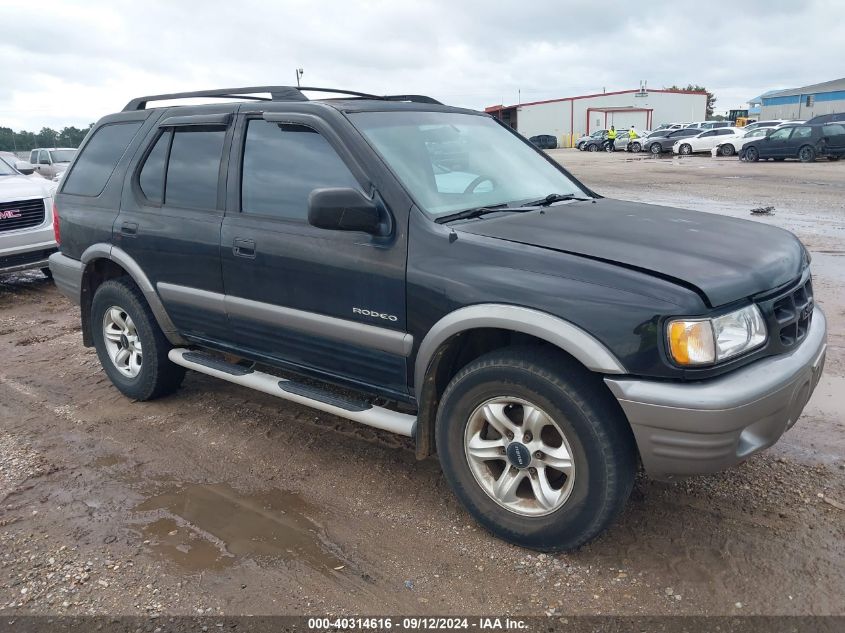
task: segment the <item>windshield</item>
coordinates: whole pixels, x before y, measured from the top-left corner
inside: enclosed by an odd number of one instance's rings
[[[75,155],[77,150],[73,149],[69,149],[67,150],[51,150],[50,153],[53,163],[68,163],[72,161]]]
[[[427,212],[437,216],[475,208],[529,201],[552,194],[586,196],[582,189],[535,150],[489,117],[449,112],[385,111],[353,113],[348,116],[383,158],[418,204]]]
[[[16,175],[17,173],[4,159],[3,157],[0,157],[0,176],[7,176]]]

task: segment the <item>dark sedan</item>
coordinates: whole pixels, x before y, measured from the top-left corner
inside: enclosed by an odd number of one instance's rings
[[[830,123],[815,125],[801,124],[781,127],[768,136],[753,141],[745,145],[743,151],[745,160],[753,162],[762,159],[784,160],[788,158],[796,158],[803,162],[812,162],[819,156],[824,156],[833,161],[838,160],[845,154],[845,123]]]
[[[558,145],[556,137],[552,135],[541,134],[529,138],[529,141],[534,145],[540,149],[556,149]]]
[[[684,128],[675,130],[666,130],[666,134],[662,136],[651,136],[643,142],[642,149],[656,155],[666,152],[671,152],[674,144],[679,138],[695,136],[705,130],[694,128]]]

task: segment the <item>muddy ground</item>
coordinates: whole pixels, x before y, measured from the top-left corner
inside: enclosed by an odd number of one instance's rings
[[[845,586],[845,330],[845,164],[744,163],[706,157],[657,159],[559,150],[552,154],[601,194],[747,217],[752,207],[775,205],[775,214],[753,219],[794,230],[813,251],[817,299],[829,316],[831,332],[826,375],[799,423],[773,448],[731,471],[670,485],[639,479],[625,514],[609,532],[576,553],[552,556],[535,554],[500,542],[476,527],[451,496],[435,460],[416,462],[409,442],[197,374],[189,374],[178,394],[149,404],[128,401],[109,384],[93,351],[81,346],[78,311],[37,272],[0,277],[0,614],[258,614],[399,613],[818,614],[843,613]]]

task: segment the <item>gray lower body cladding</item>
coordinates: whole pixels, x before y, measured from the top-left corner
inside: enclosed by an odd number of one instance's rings
[[[632,427],[645,469],[650,476],[660,479],[669,479],[725,469],[774,444],[798,419],[818,382],[823,369],[827,344],[825,315],[816,307],[807,337],[794,352],[764,359],[715,379],[690,383],[658,382],[639,379],[609,377],[604,380],[618,400]]]

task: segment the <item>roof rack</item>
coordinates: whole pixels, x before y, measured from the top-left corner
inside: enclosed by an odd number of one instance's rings
[[[259,101],[309,101],[303,92],[321,92],[346,95],[359,99],[369,99],[389,101],[405,101],[441,105],[439,101],[425,95],[377,95],[348,90],[316,87],[268,86],[255,86],[249,87],[206,90],[166,94],[144,96],[133,99],[124,107],[122,111],[146,110],[147,102],[154,101],[185,99],[202,97],[240,99]],[[259,93],[269,94],[269,97],[255,96]]]

